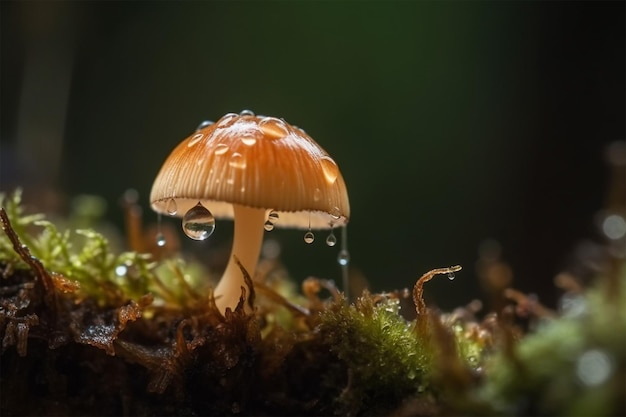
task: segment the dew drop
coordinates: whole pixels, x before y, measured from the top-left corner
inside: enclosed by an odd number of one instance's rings
[[[232,154],[230,158],[229,165],[234,168],[243,169],[246,167],[246,161],[243,155],[237,152],[236,152]]]
[[[156,242],[157,246],[162,247],[164,247],[166,244],[167,243],[165,238],[163,234],[160,232],[158,232],[156,238]]]
[[[247,116],[255,116],[255,113],[252,111],[248,109],[245,109],[240,112],[240,116],[244,117]]]
[[[289,133],[287,127],[283,121],[279,119],[272,117],[264,117],[259,123],[259,127],[266,136],[266,138],[271,140],[280,139],[286,137]]]
[[[200,133],[195,135],[189,140],[188,144],[187,142],[187,147],[191,147],[198,143],[204,136],[204,135]]]
[[[332,230],[331,231],[331,232],[326,239],[326,242],[327,246],[332,247],[337,243],[337,239]]]
[[[219,144],[215,147],[214,154],[217,155],[222,155],[226,153],[229,149],[228,145],[224,144]]]
[[[350,260],[350,256],[348,251],[344,249],[342,249],[339,253],[337,259],[338,263],[342,266],[346,266],[348,265]]]
[[[176,201],[172,198],[170,199],[169,199],[166,206],[166,210],[167,214],[172,216],[176,215],[178,209],[177,206]]]
[[[309,231],[305,233],[304,238],[305,243],[310,244],[314,241],[314,235],[309,229]]]
[[[127,266],[123,264],[118,266],[115,269],[115,274],[119,277],[125,276],[127,274],[128,270]]]
[[[605,218],[602,224],[602,230],[605,236],[612,240],[618,240],[622,238],[626,235],[626,219],[619,215],[615,214],[611,214]]]
[[[319,201],[321,199],[321,195],[322,193],[320,189],[318,188],[317,187],[314,191],[313,196],[314,201]]]
[[[237,114],[233,113],[229,113],[225,115],[217,122],[217,127],[220,128],[224,128],[228,127],[233,124],[238,116]]]
[[[246,136],[241,138],[242,143],[248,146],[253,146],[255,143],[256,145],[257,140],[255,137],[251,136]]]
[[[272,231],[274,228],[274,224],[269,220],[267,220],[264,225],[264,229],[267,231]]]
[[[196,130],[200,130],[209,126],[213,124],[214,124],[214,122],[210,120],[204,120],[206,121],[202,121],[198,126]]]
[[[453,280],[455,279],[455,275],[454,272],[449,272],[448,275],[448,279],[452,281]]]
[[[189,210],[184,216],[182,222],[183,230],[188,237],[195,240],[204,240],[212,234],[215,228],[215,219],[211,212],[200,203]]]
[[[578,358],[576,366],[576,373],[578,378],[584,385],[591,386],[597,386],[602,384],[607,381],[613,372],[613,361],[607,354],[602,351],[597,349],[593,349],[585,352]]]
[[[333,219],[338,220],[341,216],[341,211],[338,206],[337,208],[336,205],[331,211],[331,213],[330,214]]]
[[[326,179],[329,184],[333,184],[336,180],[339,173],[339,170],[336,164],[330,157],[324,156],[320,160],[322,167],[323,172]]]

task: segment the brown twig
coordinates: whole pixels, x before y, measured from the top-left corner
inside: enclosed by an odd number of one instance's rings
[[[255,291],[254,284],[249,273],[242,264],[236,255],[233,255],[234,261],[239,267],[243,275],[244,280],[249,290],[249,295],[246,300],[250,309],[254,309],[254,301],[256,297]],[[245,290],[242,286],[242,293],[245,298]]]
[[[425,315],[426,311],[426,307],[425,303],[423,299],[423,285],[427,282],[431,280],[435,275],[448,274],[453,274],[461,270],[463,268],[459,265],[435,269],[434,269],[424,274],[416,283],[414,287],[413,294],[413,298],[416,308],[417,316],[419,317]]]
[[[39,259],[32,255],[30,251],[26,245],[21,243],[20,238],[12,227],[11,222],[3,206],[0,210],[0,218],[3,230],[13,245],[14,250],[22,259],[37,275],[44,287],[46,296],[45,296],[47,304],[51,307],[53,311],[56,311],[55,283],[51,275],[45,268]]]

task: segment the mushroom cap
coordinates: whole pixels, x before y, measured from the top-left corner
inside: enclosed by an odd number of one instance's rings
[[[157,212],[181,217],[199,202],[209,209],[216,218],[233,218],[233,204],[276,211],[279,217],[275,223],[275,227],[287,227],[321,229],[344,225],[348,222],[350,211],[347,190],[342,176],[336,163],[314,140],[301,129],[277,118],[256,116],[247,110],[239,114],[229,113],[213,124],[202,127],[185,139],[171,152],[154,181],[150,197],[151,207]]]

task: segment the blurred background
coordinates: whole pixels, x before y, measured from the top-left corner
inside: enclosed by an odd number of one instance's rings
[[[456,264],[464,267],[452,284],[446,279],[434,280],[425,291],[433,302],[446,309],[482,296],[475,265],[482,247],[498,248],[513,272],[514,286],[551,305],[555,299],[554,276],[571,265],[581,243],[599,235],[594,216],[606,206],[613,171],[607,162],[607,145],[622,146],[625,138],[625,2],[281,2],[1,2],[1,103],[0,192],[22,186],[28,200],[41,209],[63,212],[74,195],[99,194],[107,203],[106,219],[123,228],[120,197],[129,187],[138,191],[146,224],[157,221],[147,202],[153,179],[170,150],[204,120],[247,109],[284,119],[305,129],[337,161],[349,188],[352,214],[348,232],[353,274],[365,277],[374,291],[409,287],[428,269]],[[274,230],[271,236],[281,242],[281,257],[296,280],[312,275],[341,281],[336,260],[338,247],[328,248],[319,236],[312,246],[302,243],[302,232]],[[229,225],[220,221],[209,243],[185,242],[176,220],[165,219],[180,231],[181,242],[196,254],[216,250],[230,239]]]

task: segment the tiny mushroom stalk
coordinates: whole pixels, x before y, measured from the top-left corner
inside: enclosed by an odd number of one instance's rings
[[[350,211],[346,185],[336,163],[314,140],[301,129],[275,117],[258,116],[247,109],[238,114],[228,113],[215,123],[202,123],[197,130],[178,145],[165,161],[153,184],[150,199],[152,208],[159,213],[183,218],[183,230],[191,239],[204,240],[213,232],[216,218],[232,218],[234,222],[234,239],[229,263],[214,292],[217,306],[223,313],[228,308],[235,309],[246,285],[241,269],[234,258],[239,260],[250,276],[254,277],[263,239],[263,230],[271,230],[275,227],[288,227],[306,229],[304,240],[309,244],[314,240],[312,229],[331,229],[344,226],[348,223]],[[253,308],[245,303],[248,313]]]

